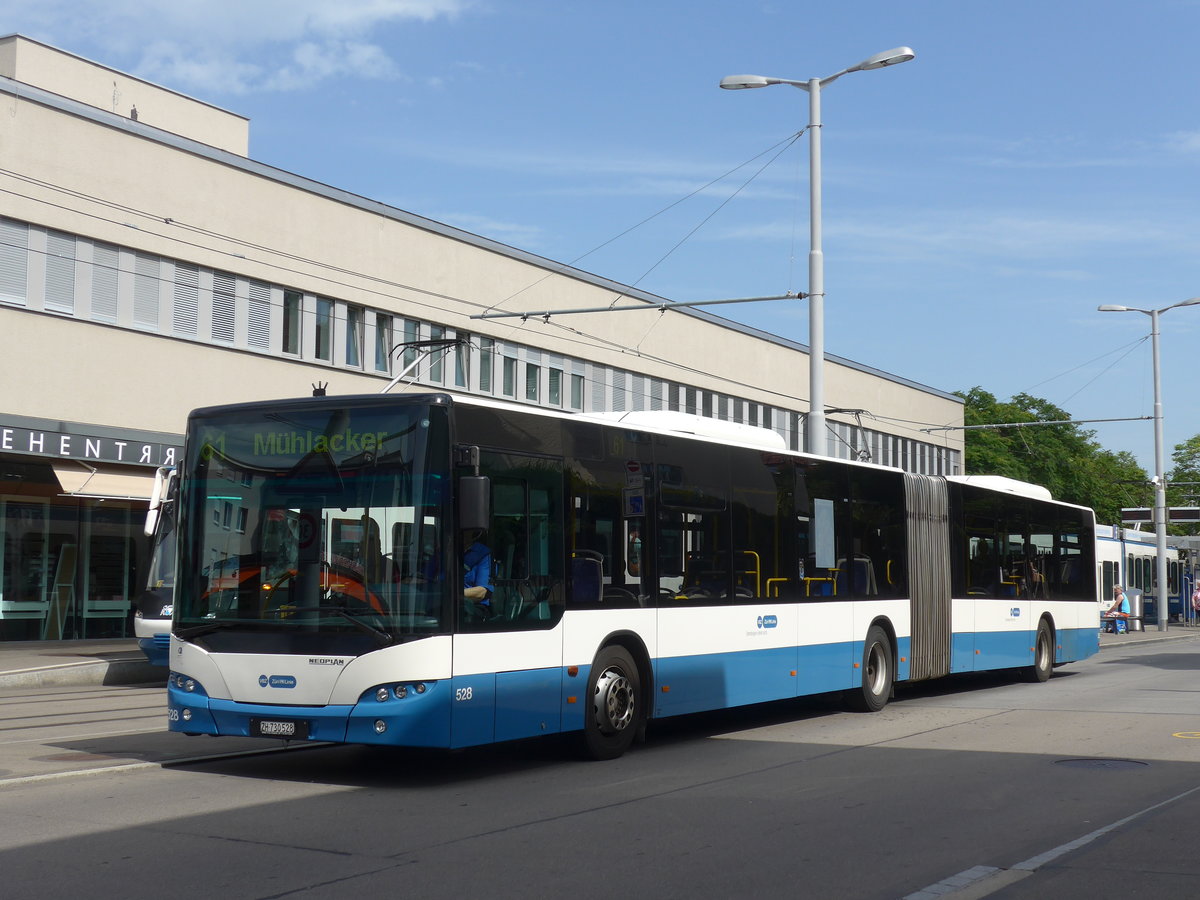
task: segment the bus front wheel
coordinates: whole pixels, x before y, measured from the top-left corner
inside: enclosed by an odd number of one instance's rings
[[[850,706],[857,711],[874,712],[881,710],[887,703],[891,695],[893,676],[893,669],[891,643],[885,631],[875,624],[868,630],[864,647],[861,674],[862,682],[861,687],[848,691],[846,698]]]
[[[582,748],[586,757],[596,760],[614,759],[622,755],[632,744],[644,719],[644,714],[639,671],[630,653],[621,646],[608,646],[599,651],[589,675]]]

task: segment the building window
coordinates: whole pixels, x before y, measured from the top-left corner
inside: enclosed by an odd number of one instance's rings
[[[429,372],[428,377],[430,381],[436,384],[444,383],[444,365],[445,353],[444,349],[435,346],[429,354]],[[445,339],[445,327],[432,325],[430,331],[431,340],[438,341]]]
[[[199,299],[199,270],[196,266],[178,262],[175,265],[173,297],[173,331],[175,335],[194,338],[197,334]]]
[[[609,370],[602,366],[593,366],[592,370],[593,374],[591,385],[591,409],[595,411],[605,411],[609,410],[608,397],[608,386]]]
[[[72,235],[54,231],[48,231],[46,237],[47,242],[44,304],[47,310],[72,314],[74,310],[74,299],[76,252],[76,238]]]
[[[157,256],[135,252],[134,292],[133,301],[133,321],[136,326],[157,330],[159,321],[159,300],[160,262]]]
[[[584,406],[585,387],[584,376],[580,374],[573,374],[571,377],[571,391],[570,404],[572,409],[583,410]]]
[[[98,243],[93,245],[91,316],[96,321],[115,323],[118,318],[118,285],[119,251],[116,246]]]
[[[214,341],[232,344],[235,339],[236,301],[236,280],[234,275],[228,273],[213,271],[212,319],[211,336]]]
[[[491,393],[493,389],[492,384],[494,361],[494,340],[490,338],[480,338],[479,371],[479,392],[484,393]]]
[[[284,294],[281,350],[285,354],[298,356],[301,351],[301,325],[302,297],[301,293],[285,289]]]
[[[28,226],[22,223],[6,219],[0,219],[0,301],[24,305],[26,301],[27,287],[28,234]]]
[[[271,286],[262,282],[250,281],[248,287],[248,308],[247,343],[255,349],[270,350]]]
[[[332,361],[332,345],[333,301],[323,298],[316,298],[316,340],[315,353],[317,360]]]
[[[525,369],[525,399],[532,402],[538,402],[540,393],[540,366],[532,363],[527,363]]]
[[[516,366],[517,362],[515,358],[509,357],[505,357],[503,361],[503,379],[502,388],[504,396],[511,397],[515,397]]]
[[[563,373],[561,369],[553,368],[548,368],[548,395],[547,400],[549,405],[559,408],[562,404],[562,379]]]
[[[611,407],[612,411],[624,411],[627,409],[626,398],[626,381],[627,373],[623,370],[615,368],[612,372],[612,400]]]
[[[459,333],[455,336],[459,342],[454,346],[454,385],[461,388],[467,388],[470,381],[470,355],[471,347],[469,334]]]
[[[419,339],[419,331],[420,327],[419,322],[412,320],[405,320],[404,325],[404,344],[410,345]],[[403,359],[405,368],[411,366],[415,361],[417,357],[417,350],[410,346],[406,346],[404,352]]]
[[[358,306],[346,305],[345,366],[361,368],[363,362],[362,355],[364,324],[364,309]]]
[[[630,392],[631,396],[631,409],[637,411],[641,411],[645,409],[645,401],[646,381],[645,377],[638,375],[633,375],[631,378],[632,387]]]
[[[391,370],[392,328],[392,317],[382,313],[376,313],[375,320],[375,367],[377,371],[390,374]]]

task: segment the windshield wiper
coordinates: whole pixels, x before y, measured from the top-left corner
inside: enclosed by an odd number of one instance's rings
[[[394,640],[393,635],[377,628],[362,620],[361,616],[375,615],[375,612],[353,610],[343,606],[322,605],[309,607],[287,607],[272,611],[289,615],[297,613],[310,612],[330,613],[338,615],[359,629],[373,636],[384,646],[392,644]]]

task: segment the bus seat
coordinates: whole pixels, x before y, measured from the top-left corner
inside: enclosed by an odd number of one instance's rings
[[[588,604],[601,602],[603,581],[602,568],[602,561],[599,555],[578,555],[580,551],[576,551],[570,561],[571,589],[574,604]]]
[[[848,588],[851,595],[864,596],[878,595],[878,590],[873,563],[870,557],[862,556],[855,556],[848,567],[845,559],[838,559],[836,574],[837,595],[846,594]],[[850,578],[847,585],[847,574]]]

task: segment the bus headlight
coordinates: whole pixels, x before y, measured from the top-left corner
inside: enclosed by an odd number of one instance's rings
[[[389,690],[385,687],[379,687],[376,692],[376,700],[379,702],[386,702],[389,698]]]
[[[387,729],[387,723],[383,720],[376,720],[374,723],[374,729],[377,734],[383,734]]]

